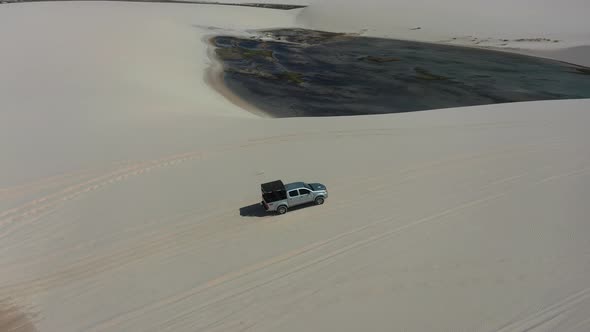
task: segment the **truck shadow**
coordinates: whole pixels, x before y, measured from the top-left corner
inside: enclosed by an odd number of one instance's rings
[[[258,203],[239,208],[240,216],[245,217],[269,217],[278,216],[277,212],[268,212]],[[313,202],[308,204],[304,204],[289,208],[289,212],[287,213],[315,205]]]
[[[265,210],[259,203],[255,204],[243,207],[239,209],[240,215],[240,216],[245,217],[267,217],[275,215],[273,214],[275,213],[270,213]]]

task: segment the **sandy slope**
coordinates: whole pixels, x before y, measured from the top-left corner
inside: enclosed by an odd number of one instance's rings
[[[226,33],[251,28],[293,25],[294,13],[244,8],[118,3],[41,3],[3,6],[0,15],[0,37],[4,44],[0,67],[0,157],[0,324],[14,316],[29,330],[31,321],[39,331],[323,331],[394,330],[417,331],[588,331],[590,303],[590,205],[590,157],[587,146],[590,103],[586,100],[503,105],[379,116],[312,119],[259,119],[231,104],[203,82],[209,63],[203,38],[220,26]],[[277,179],[321,181],[329,186],[331,197],[324,206],[299,209],[281,217],[258,217],[259,182]]]

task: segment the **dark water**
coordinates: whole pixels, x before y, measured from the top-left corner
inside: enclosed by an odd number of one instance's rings
[[[218,57],[223,61],[225,68],[225,82],[231,90],[255,106],[276,117],[311,116],[329,116],[394,113],[463,106],[552,99],[590,98],[590,69],[550,60],[492,51],[376,38],[356,37],[313,31],[296,29],[292,30],[275,30],[266,32],[273,40],[267,41],[220,36],[213,39]]]

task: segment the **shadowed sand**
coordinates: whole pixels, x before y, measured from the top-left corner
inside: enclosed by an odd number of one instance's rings
[[[38,332],[31,320],[31,316],[21,311],[21,309],[16,306],[5,301],[0,301],[0,331],[5,332]]]

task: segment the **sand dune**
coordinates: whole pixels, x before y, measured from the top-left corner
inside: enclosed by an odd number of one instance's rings
[[[588,331],[590,248],[589,239],[590,156],[588,148],[589,100],[523,103],[377,116],[330,118],[261,119],[245,111],[208,86],[204,79],[211,64],[205,39],[216,32],[246,34],[248,29],[299,25],[298,13],[249,8],[88,2],[3,5],[0,14],[0,35],[3,45],[0,67],[0,304],[0,319],[41,331],[355,331],[362,330],[445,331]],[[330,198],[324,206],[299,209],[280,217],[264,217],[256,207],[261,182],[277,179],[321,181],[330,188]]]

